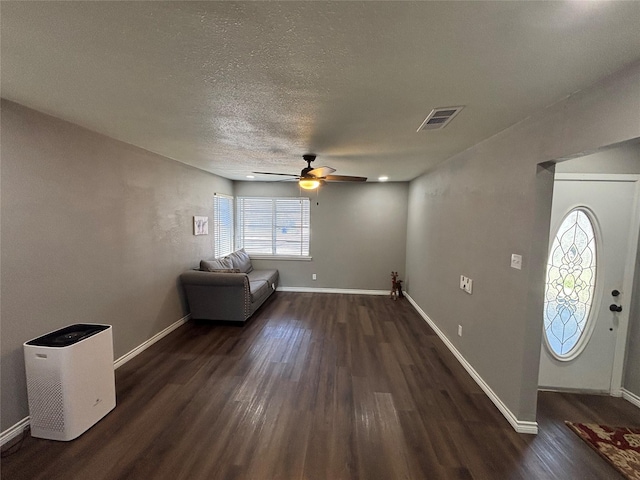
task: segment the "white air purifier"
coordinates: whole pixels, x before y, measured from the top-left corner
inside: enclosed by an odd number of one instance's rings
[[[116,406],[113,354],[112,327],[108,325],[88,324],[74,324],[24,343],[24,350],[30,418],[31,436],[54,440],[67,441],[75,439],[96,423]]]

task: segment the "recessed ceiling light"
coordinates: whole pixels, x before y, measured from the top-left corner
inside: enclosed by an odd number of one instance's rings
[[[388,176],[381,176],[377,179],[379,180],[377,181],[384,182],[388,181]]]
[[[250,179],[254,179],[256,177],[253,175],[247,175],[246,178]]]

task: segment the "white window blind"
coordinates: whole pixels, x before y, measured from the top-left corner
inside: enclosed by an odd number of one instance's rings
[[[308,198],[238,197],[237,202],[237,244],[250,254],[259,255],[288,256],[309,256],[310,220],[310,202]]]
[[[221,194],[214,194],[214,213],[213,218],[214,222],[214,252],[215,258],[229,254],[234,250],[233,246],[234,238],[234,220],[233,197]]]

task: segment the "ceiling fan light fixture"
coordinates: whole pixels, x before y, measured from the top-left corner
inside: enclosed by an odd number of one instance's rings
[[[299,181],[299,186],[304,189],[309,190],[313,190],[319,187],[320,185],[320,181],[316,179],[308,178],[301,178]]]

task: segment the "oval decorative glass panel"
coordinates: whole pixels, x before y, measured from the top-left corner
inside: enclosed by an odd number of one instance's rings
[[[544,308],[544,331],[548,346],[558,359],[569,359],[581,345],[589,319],[593,300],[596,276],[596,243],[594,227],[585,209],[577,208],[568,213],[563,220],[554,238],[549,255],[547,269]]]

